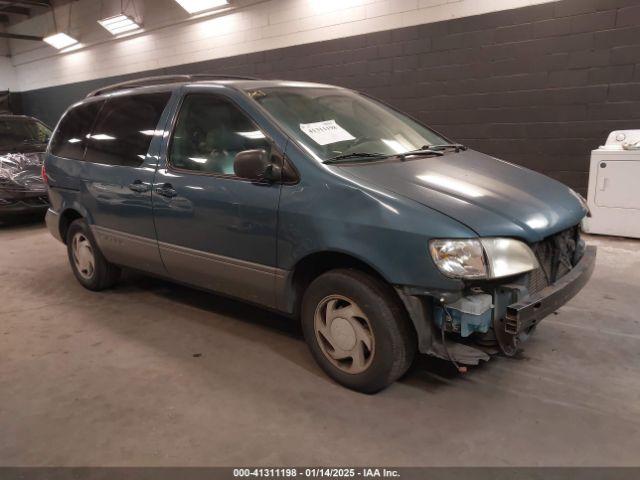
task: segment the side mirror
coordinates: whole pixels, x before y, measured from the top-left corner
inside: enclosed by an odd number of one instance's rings
[[[274,182],[280,180],[281,172],[280,167],[272,163],[269,153],[263,149],[255,149],[253,150],[245,150],[236,154],[233,166],[235,175],[241,178],[256,181],[265,181]]]

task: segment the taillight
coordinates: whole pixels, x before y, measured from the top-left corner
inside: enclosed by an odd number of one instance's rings
[[[47,176],[46,171],[45,164],[43,163],[41,171],[42,181],[43,179],[44,184],[48,185],[49,184],[49,180]]]

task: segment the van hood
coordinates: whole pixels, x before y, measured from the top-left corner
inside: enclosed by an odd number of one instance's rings
[[[440,212],[464,224],[481,236],[502,236],[520,238],[530,243],[537,242],[548,236],[578,224],[587,212],[579,196],[564,184],[528,169],[470,150],[458,152],[447,152],[443,156],[371,163],[361,163],[336,166],[343,172],[408,198]]]

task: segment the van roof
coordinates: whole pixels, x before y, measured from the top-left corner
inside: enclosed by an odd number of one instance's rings
[[[171,75],[148,77],[141,78],[109,85],[93,91],[88,94],[86,98],[95,97],[119,91],[144,87],[161,86],[165,85],[169,88],[173,88],[177,85],[211,83],[228,84],[241,89],[250,89],[283,86],[314,87],[332,87],[334,86],[314,83],[280,80],[263,80],[252,77],[235,76],[231,75],[201,74],[193,74],[191,75]]]

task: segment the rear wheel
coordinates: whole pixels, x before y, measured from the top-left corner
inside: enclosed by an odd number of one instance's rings
[[[87,289],[97,291],[111,287],[116,283],[120,275],[120,268],[108,262],[101,253],[87,224],[83,219],[74,220],[68,229],[66,241],[69,259],[72,270],[77,280]]]
[[[366,393],[374,393],[386,387],[403,375],[412,363],[416,349],[416,339],[405,312],[390,286],[376,278],[361,271],[341,269],[327,272],[312,282],[305,293],[302,308],[302,320],[304,335],[314,357],[323,370],[336,381],[349,388]]]

